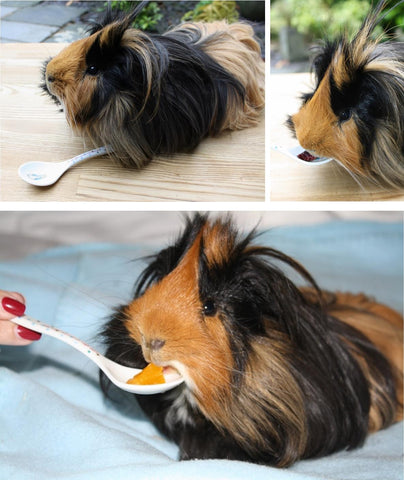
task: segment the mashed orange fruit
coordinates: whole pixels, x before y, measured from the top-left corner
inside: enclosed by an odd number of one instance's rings
[[[165,383],[165,378],[163,374],[163,367],[157,366],[152,363],[150,363],[140,372],[126,382],[128,384],[145,385],[156,384],[160,384]]]

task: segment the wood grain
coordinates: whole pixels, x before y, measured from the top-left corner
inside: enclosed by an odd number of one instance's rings
[[[271,187],[270,198],[273,201],[400,201],[404,200],[404,193],[386,189],[361,178],[359,185],[346,170],[334,161],[321,165],[315,165],[299,162],[271,149],[270,156],[270,183]],[[268,99],[270,103],[270,123],[271,139],[269,148],[274,145],[280,145],[288,148],[296,145],[298,141],[294,140],[285,124],[287,116],[296,112],[300,106],[300,94],[312,91],[311,76],[307,74],[274,74],[270,76]]]
[[[2,44],[1,49],[0,145],[1,149],[0,170],[0,200],[5,201],[33,201],[37,202],[60,201],[212,201],[237,201],[248,202],[265,200],[265,131],[264,120],[256,127],[241,131],[227,133],[217,138],[209,138],[202,142],[192,154],[156,158],[145,169],[134,171],[125,169],[106,158],[100,158],[78,165],[64,175],[58,183],[50,187],[41,188],[28,185],[18,177],[17,170],[21,164],[34,160],[58,162],[79,154],[91,147],[69,129],[64,117],[57,107],[39,88],[41,66],[44,60],[60,51],[63,45],[57,44]]]

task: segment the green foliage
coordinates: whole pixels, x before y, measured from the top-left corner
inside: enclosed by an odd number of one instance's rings
[[[235,1],[204,0],[201,0],[193,10],[185,14],[182,19],[184,21],[201,21],[210,22],[218,20],[226,20],[230,23],[237,21],[239,17],[239,14],[237,10],[237,5]]]
[[[372,0],[276,0],[272,2],[271,13],[271,34],[278,34],[281,27],[286,26],[294,27],[300,32],[306,35],[310,40],[322,38],[326,37],[332,39],[344,32],[352,33],[358,31],[365,17],[374,3]],[[402,28],[404,21],[404,5],[400,5],[387,15],[385,20],[381,23],[384,27],[388,26],[392,28],[399,26]],[[398,0],[390,0],[386,7],[386,11],[395,4]],[[376,34],[381,33],[381,28],[376,30]]]
[[[386,5],[386,11],[392,9],[386,16],[382,23],[386,30],[392,29],[396,28],[401,30],[404,34],[404,3],[397,5],[397,0],[389,0]]]
[[[141,11],[137,17],[133,25],[136,28],[143,30],[153,30],[157,24],[162,18],[162,14],[160,13],[160,9],[157,2],[149,2]],[[109,3],[113,9],[118,9],[123,11],[128,10],[133,10],[139,2],[135,2],[126,0],[113,0]]]
[[[303,2],[300,0],[282,0],[274,3],[271,9],[271,32],[278,33],[280,28],[285,25],[294,27],[300,32],[312,38],[334,37],[345,30],[352,31],[358,30],[367,11],[369,10],[370,4],[369,0],[347,0],[338,2],[327,0],[306,0]]]

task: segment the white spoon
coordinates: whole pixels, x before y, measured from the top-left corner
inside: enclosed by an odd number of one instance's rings
[[[108,147],[104,146],[84,153],[74,157],[65,161],[55,163],[53,162],[34,161],[28,162],[20,166],[18,172],[19,176],[25,181],[36,186],[48,186],[53,184],[71,167],[86,160],[103,155],[112,150]]]
[[[272,145],[272,149],[280,152],[298,161],[307,165],[321,165],[329,162],[333,160],[332,158],[328,157],[317,157],[311,161],[303,160],[297,156],[305,151],[305,149],[299,145],[290,148],[286,148],[276,145]]]
[[[142,370],[122,365],[110,360],[85,343],[73,336],[61,330],[46,324],[27,316],[22,316],[11,319],[12,322],[32,330],[51,336],[68,344],[82,353],[95,363],[116,386],[128,392],[139,394],[153,394],[162,393],[172,389],[180,384],[185,380],[177,373],[171,372],[163,373],[167,382],[163,384],[143,385],[127,384],[126,382]]]

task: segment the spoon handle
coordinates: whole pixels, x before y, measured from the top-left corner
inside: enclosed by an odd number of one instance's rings
[[[108,146],[103,146],[83,153],[76,156],[70,159],[69,160],[69,166],[72,166],[85,160],[103,155],[104,155],[111,151],[111,148]]]
[[[12,318],[11,321],[17,324],[38,332],[51,336],[68,344],[85,355],[96,364],[115,385],[124,390],[132,393],[141,394],[154,394],[161,393],[174,388],[185,380],[178,375],[169,379],[163,384],[137,385],[133,384],[129,384],[125,381],[130,378],[135,374],[139,373],[140,369],[133,368],[118,364],[104,356],[82,341],[71,335],[61,330],[34,319],[25,315],[24,316]]]
[[[11,319],[12,322],[37,332],[51,336],[68,344],[85,355],[97,364],[100,368],[105,369],[101,361],[104,357],[98,352],[90,346],[72,335],[57,328],[51,326],[25,315]]]

